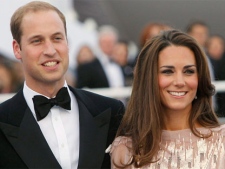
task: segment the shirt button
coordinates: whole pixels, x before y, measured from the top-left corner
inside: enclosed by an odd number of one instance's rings
[[[55,117],[55,121],[59,120],[57,119],[59,118]]]
[[[64,148],[64,144],[61,144],[61,147]]]

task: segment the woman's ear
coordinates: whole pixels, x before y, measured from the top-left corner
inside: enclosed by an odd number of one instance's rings
[[[14,39],[12,43],[13,49],[13,51],[15,56],[18,60],[22,60],[21,51],[19,43]]]

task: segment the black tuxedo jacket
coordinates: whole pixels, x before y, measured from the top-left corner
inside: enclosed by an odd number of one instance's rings
[[[77,88],[81,88],[85,87],[92,88],[100,88],[109,87],[109,83],[107,77],[103,68],[99,60],[97,58],[92,61],[88,63],[84,64],[78,66],[77,71],[77,80],[75,83]]]
[[[54,156],[43,135],[25,100],[22,89],[15,96],[0,105],[0,168],[40,168],[38,169],[47,168],[61,168],[61,167]],[[94,168],[110,168],[110,159],[109,154],[104,154],[105,150],[112,142],[121,119],[124,112],[124,106],[120,101],[95,94],[83,90],[75,89],[70,87],[70,89],[74,94],[77,100],[79,108],[80,132],[80,147],[78,168],[85,168],[89,169]]]

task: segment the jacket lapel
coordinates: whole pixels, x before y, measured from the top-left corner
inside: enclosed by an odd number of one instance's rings
[[[13,108],[10,107],[8,112],[10,117],[9,118],[9,123],[0,122],[0,127],[8,140],[14,148],[17,153],[28,167],[29,168],[61,168],[50,149],[39,127],[26,103],[21,89],[21,91],[17,94],[11,99],[11,103],[13,103]],[[100,168],[104,158],[104,154],[106,146],[109,124],[111,117],[111,110],[110,108],[103,111],[100,111],[96,105],[91,101],[83,91],[71,89],[76,96],[79,108],[80,128],[80,144],[79,161],[78,168]]]
[[[16,108],[14,112],[11,112],[16,116],[18,117],[19,121],[12,120],[9,124],[4,123],[0,123],[0,127],[4,133],[8,140],[14,148],[15,150],[24,162],[28,167],[29,168],[61,168],[50,149],[41,131],[30,110],[26,105],[25,112],[24,110],[26,103],[22,94],[22,97],[20,92],[20,94],[15,96],[12,100],[15,103],[21,102],[21,100],[17,100],[22,98],[22,105],[16,105],[17,109]],[[19,126],[17,125],[15,124],[19,124]],[[21,110],[23,110],[23,111],[22,113]],[[12,124],[15,123],[14,125]]]
[[[77,100],[79,108],[80,128],[80,144],[79,161],[78,168],[100,168],[104,158],[104,154],[105,152],[108,132],[109,124],[111,117],[111,110],[110,108],[103,111],[102,112],[98,110],[98,108],[94,105],[92,101],[87,98],[76,90],[75,95],[77,96]]]

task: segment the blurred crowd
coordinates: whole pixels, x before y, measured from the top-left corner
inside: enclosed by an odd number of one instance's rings
[[[158,22],[151,22],[144,26],[139,35],[140,39],[139,44],[136,44],[138,51],[134,56],[130,56],[131,54],[132,47],[131,42],[127,39],[121,39],[118,30],[114,27],[110,25],[103,25],[97,29],[98,35],[98,40],[96,46],[98,46],[98,52],[87,44],[82,44],[79,49],[79,51],[74,57],[76,64],[67,74],[67,81],[69,85],[79,88],[98,88],[117,87],[132,86],[133,71],[137,57],[139,52],[145,44],[147,40],[153,37],[164,30],[173,29],[174,27],[170,25]],[[211,72],[212,81],[225,80],[225,41],[223,36],[219,34],[211,34],[209,25],[203,21],[194,21],[189,23],[188,23],[184,31],[193,37],[202,47],[206,54]],[[23,71],[19,62],[12,60],[0,53],[0,93],[13,93],[18,91],[23,84],[24,77],[23,76]],[[216,94],[214,98],[215,109],[220,116],[225,116],[225,92]]]
[[[20,62],[19,62],[9,59],[10,58],[4,55],[5,54],[0,53],[0,93],[12,93],[16,92],[22,87],[24,79],[23,70]]]

